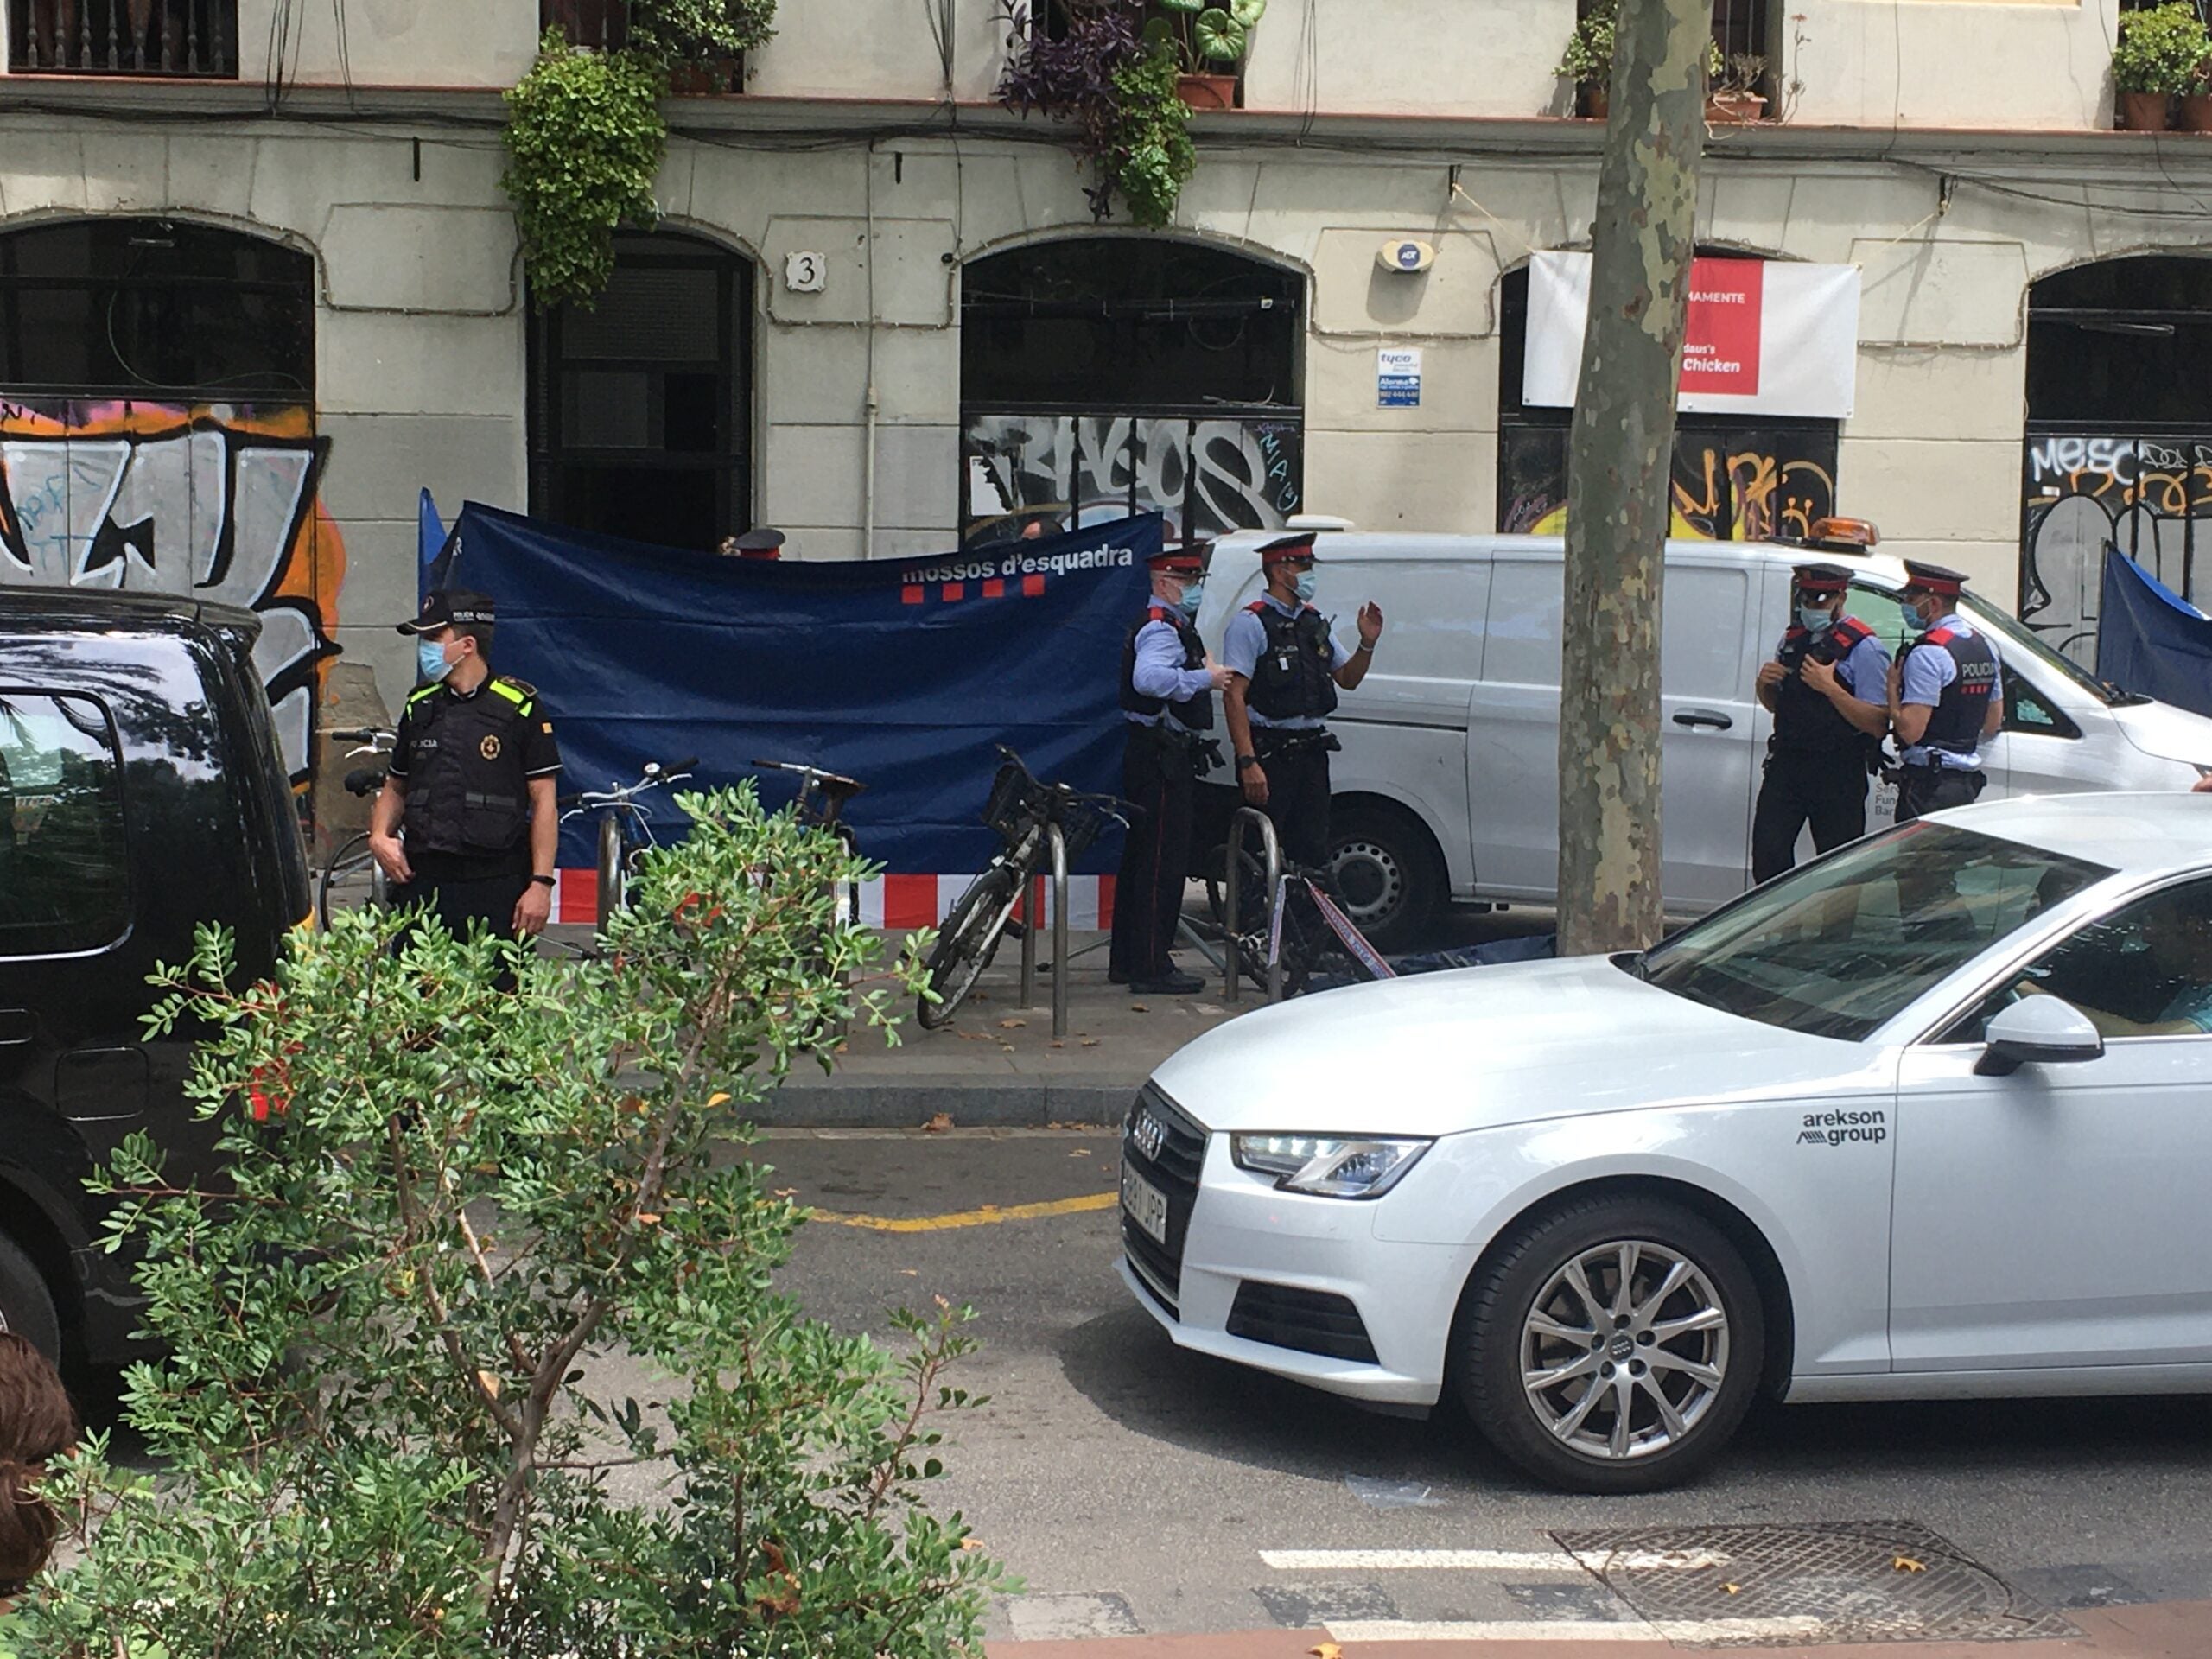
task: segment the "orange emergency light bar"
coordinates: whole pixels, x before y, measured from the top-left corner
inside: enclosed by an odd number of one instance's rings
[[[1878,544],[1879,538],[1878,529],[1872,521],[1837,516],[1829,516],[1813,522],[1806,539],[1809,543],[1840,548],[1847,547],[1870,549]]]

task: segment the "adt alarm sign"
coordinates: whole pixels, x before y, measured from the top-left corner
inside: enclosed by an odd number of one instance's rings
[[[1380,347],[1377,353],[1377,380],[1378,408],[1412,408],[1420,406],[1421,383],[1421,352],[1419,348]]]

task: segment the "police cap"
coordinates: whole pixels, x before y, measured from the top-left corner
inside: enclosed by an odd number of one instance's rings
[[[1797,590],[1809,596],[1831,597],[1844,591],[1848,586],[1851,574],[1846,568],[1831,563],[1820,563],[1795,566],[1794,574]]]
[[[1296,560],[1311,560],[1314,557],[1315,533],[1309,531],[1280,537],[1262,544],[1258,550],[1262,565]]]
[[[494,620],[493,601],[488,595],[467,590],[453,589],[433,592],[426,598],[421,614],[412,621],[398,625],[397,630],[404,634],[424,635],[454,626],[493,626]]]
[[[778,528],[762,526],[747,531],[730,538],[729,546],[739,556],[752,559],[774,560],[780,558],[780,550],[786,541],[785,534]]]
[[[1955,596],[1960,594],[1967,578],[1963,574],[1942,566],[1906,559],[1904,563],[1908,580],[1908,588],[1942,595]]]
[[[1195,543],[1188,546],[1166,549],[1148,557],[1146,563],[1152,570],[1192,575],[1202,573],[1205,568],[1204,553],[1205,543]]]

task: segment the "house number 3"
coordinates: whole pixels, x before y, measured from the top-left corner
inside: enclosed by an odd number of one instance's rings
[[[797,251],[787,255],[785,264],[785,286],[789,291],[810,293],[823,291],[825,283],[826,263],[824,256],[818,251]]]

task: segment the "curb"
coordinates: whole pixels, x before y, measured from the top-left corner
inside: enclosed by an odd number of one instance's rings
[[[832,1078],[819,1082],[786,1083],[765,1099],[756,1121],[762,1128],[918,1129],[941,1115],[958,1128],[1035,1128],[1120,1124],[1142,1082],[1066,1082],[1021,1079],[985,1084],[969,1078],[915,1077],[874,1083]]]

